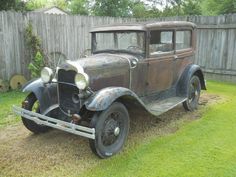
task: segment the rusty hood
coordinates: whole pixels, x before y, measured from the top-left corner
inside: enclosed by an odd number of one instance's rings
[[[84,68],[85,71],[94,70],[94,69],[96,70],[100,68],[104,69],[109,68],[113,68],[123,66],[127,66],[129,69],[129,63],[132,58],[132,56],[123,54],[111,54],[105,53],[107,54],[99,54],[93,55],[89,57],[85,58],[83,58],[76,60],[80,65],[80,66]]]
[[[135,58],[134,56],[125,54],[114,54],[102,53],[104,54],[99,54],[93,55],[89,57],[67,62],[68,63],[63,66],[70,65],[69,68],[77,68],[76,71],[79,72],[84,72],[89,75],[90,84],[90,88],[94,90],[95,91],[106,87],[115,86],[124,87],[129,88],[130,80],[130,67],[131,60]]]

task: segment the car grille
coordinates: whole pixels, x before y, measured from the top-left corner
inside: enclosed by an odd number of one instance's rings
[[[61,69],[58,72],[58,81],[59,103],[60,107],[64,112],[72,114],[80,112],[79,111],[80,107],[80,103],[77,95],[79,94],[79,90],[74,84],[74,78],[76,74],[76,72],[74,71],[68,71]]]

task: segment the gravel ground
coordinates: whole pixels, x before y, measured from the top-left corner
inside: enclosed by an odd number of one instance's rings
[[[94,155],[90,150],[87,139],[61,131],[54,130],[44,134],[36,135],[32,134],[25,128],[21,122],[15,125],[11,125],[0,129],[0,176],[46,176],[77,176],[85,170],[93,167],[100,163],[101,160]],[[199,110],[194,112],[186,112],[182,106],[183,105],[178,106],[172,110],[158,117],[151,116],[144,112],[136,110],[130,110],[131,124],[129,137],[123,152],[133,148],[134,149],[136,145],[147,142],[153,137],[158,137],[172,133],[178,130],[178,129],[183,123],[200,118],[205,106],[220,100],[219,96],[206,94],[204,93],[201,97]]]

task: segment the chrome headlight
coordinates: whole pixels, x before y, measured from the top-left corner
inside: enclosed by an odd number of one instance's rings
[[[74,80],[77,87],[81,90],[83,90],[88,87],[89,82],[89,78],[87,74],[85,73],[77,73]]]
[[[51,81],[53,76],[53,72],[52,69],[48,68],[49,67],[44,67],[41,71],[41,78],[44,83],[47,83]]]

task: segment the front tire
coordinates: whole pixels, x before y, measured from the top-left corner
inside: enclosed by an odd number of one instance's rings
[[[22,121],[25,127],[32,132],[36,134],[40,133],[44,133],[48,131],[49,129],[50,131],[50,127],[45,126],[41,125],[38,124],[31,120],[27,119],[23,117],[22,116]],[[34,112],[40,113],[39,105],[38,101],[36,97],[36,96],[32,93],[28,95],[25,100],[27,103],[23,108],[30,111],[36,111]]]
[[[194,75],[193,75],[188,83],[188,97],[186,101],[184,103],[183,101],[183,106],[185,109],[185,110],[189,111],[193,111],[197,109],[198,107],[198,102],[200,97],[201,87],[200,80],[198,76]]]
[[[90,139],[89,142],[91,150],[97,155],[101,158],[107,158],[117,153],[122,149],[125,142],[127,138],[129,130],[129,115],[127,110],[125,106],[122,104],[118,102],[114,102],[109,108],[105,110],[100,113],[95,113],[90,123],[90,127],[96,128],[95,129],[95,139]]]

